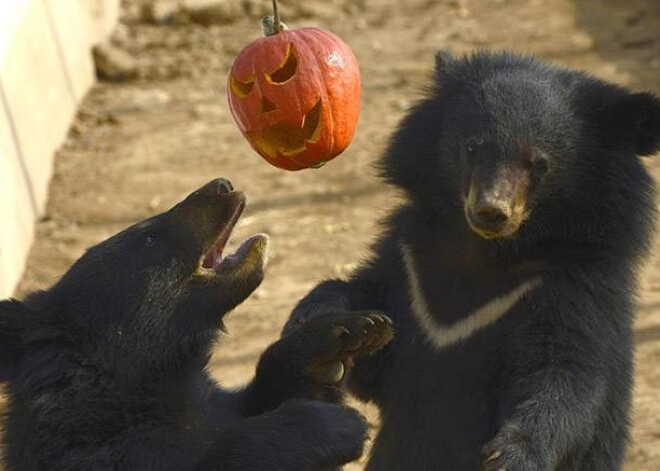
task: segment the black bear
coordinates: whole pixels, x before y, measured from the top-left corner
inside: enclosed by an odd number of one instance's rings
[[[321,316],[316,324],[277,341],[261,357],[254,380],[240,391],[221,390],[204,371],[224,315],[244,300],[263,280],[267,236],[257,235],[244,242],[234,254],[223,257],[223,248],[246,203],[244,194],[234,190],[229,182],[219,178],[202,187],[170,210],[131,227],[88,250],[51,289],[31,294],[25,301],[0,301],[0,381],[7,381],[9,401],[4,442],[4,459],[7,470],[282,470],[314,470],[335,467],[360,456],[367,426],[356,411],[316,399],[336,401],[344,364],[352,355],[373,352],[392,337],[389,320],[375,314]]]
[[[397,333],[392,343],[372,357],[357,359],[345,383],[358,398],[375,402],[382,413],[382,426],[373,447],[368,470],[563,470],[600,471],[620,469],[628,436],[632,372],[634,296],[639,265],[649,249],[655,215],[653,182],[638,157],[658,151],[660,139],[660,101],[651,93],[633,93],[580,72],[553,66],[531,57],[483,51],[460,59],[443,52],[437,55],[435,76],[429,95],[414,107],[400,125],[379,165],[385,180],[403,190],[405,202],[388,217],[370,258],[346,281],[332,279],[319,284],[296,308],[284,332],[292,331],[318,313],[378,310],[391,316]]]

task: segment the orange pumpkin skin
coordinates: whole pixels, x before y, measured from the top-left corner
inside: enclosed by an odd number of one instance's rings
[[[318,166],[332,159],[346,149],[353,137],[359,116],[361,86],[357,60],[349,47],[333,33],[316,28],[303,28],[296,30],[288,30],[256,40],[241,51],[235,60],[229,75],[227,92],[230,109],[239,128],[256,152],[272,165],[287,170],[297,170]]]

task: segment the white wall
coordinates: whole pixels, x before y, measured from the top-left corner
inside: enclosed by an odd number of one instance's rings
[[[91,46],[108,35],[117,21],[119,10],[119,0],[0,0],[0,299],[11,295],[22,274],[25,261],[33,239],[34,222],[44,212],[54,153],[63,141],[78,105],[94,81],[94,71],[91,56]]]

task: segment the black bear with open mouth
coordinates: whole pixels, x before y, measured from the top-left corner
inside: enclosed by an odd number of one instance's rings
[[[251,236],[233,255],[223,256],[224,247],[245,206],[246,197],[220,178],[205,185],[168,211],[134,225],[88,250],[52,288],[31,294],[25,301],[0,301],[0,381],[7,381],[8,405],[3,457],[7,470],[283,470],[316,470],[336,467],[359,457],[366,437],[366,424],[360,414],[337,403],[341,394],[337,385],[353,355],[371,354],[393,337],[389,319],[372,313],[326,316],[270,346],[260,359],[254,381],[238,391],[222,390],[205,370],[225,315],[248,297],[263,280],[268,238],[264,235]]]

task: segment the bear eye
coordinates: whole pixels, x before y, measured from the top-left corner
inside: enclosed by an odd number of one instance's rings
[[[547,173],[549,169],[549,164],[547,156],[543,155],[538,155],[534,162],[532,164],[531,168],[531,172],[534,178],[539,179],[543,178]]]
[[[155,245],[156,240],[156,236],[152,234],[149,234],[145,239],[145,245],[148,247]]]
[[[473,154],[477,152],[478,148],[485,142],[481,139],[477,138],[472,138],[467,141],[466,146],[466,150],[469,154]]]

